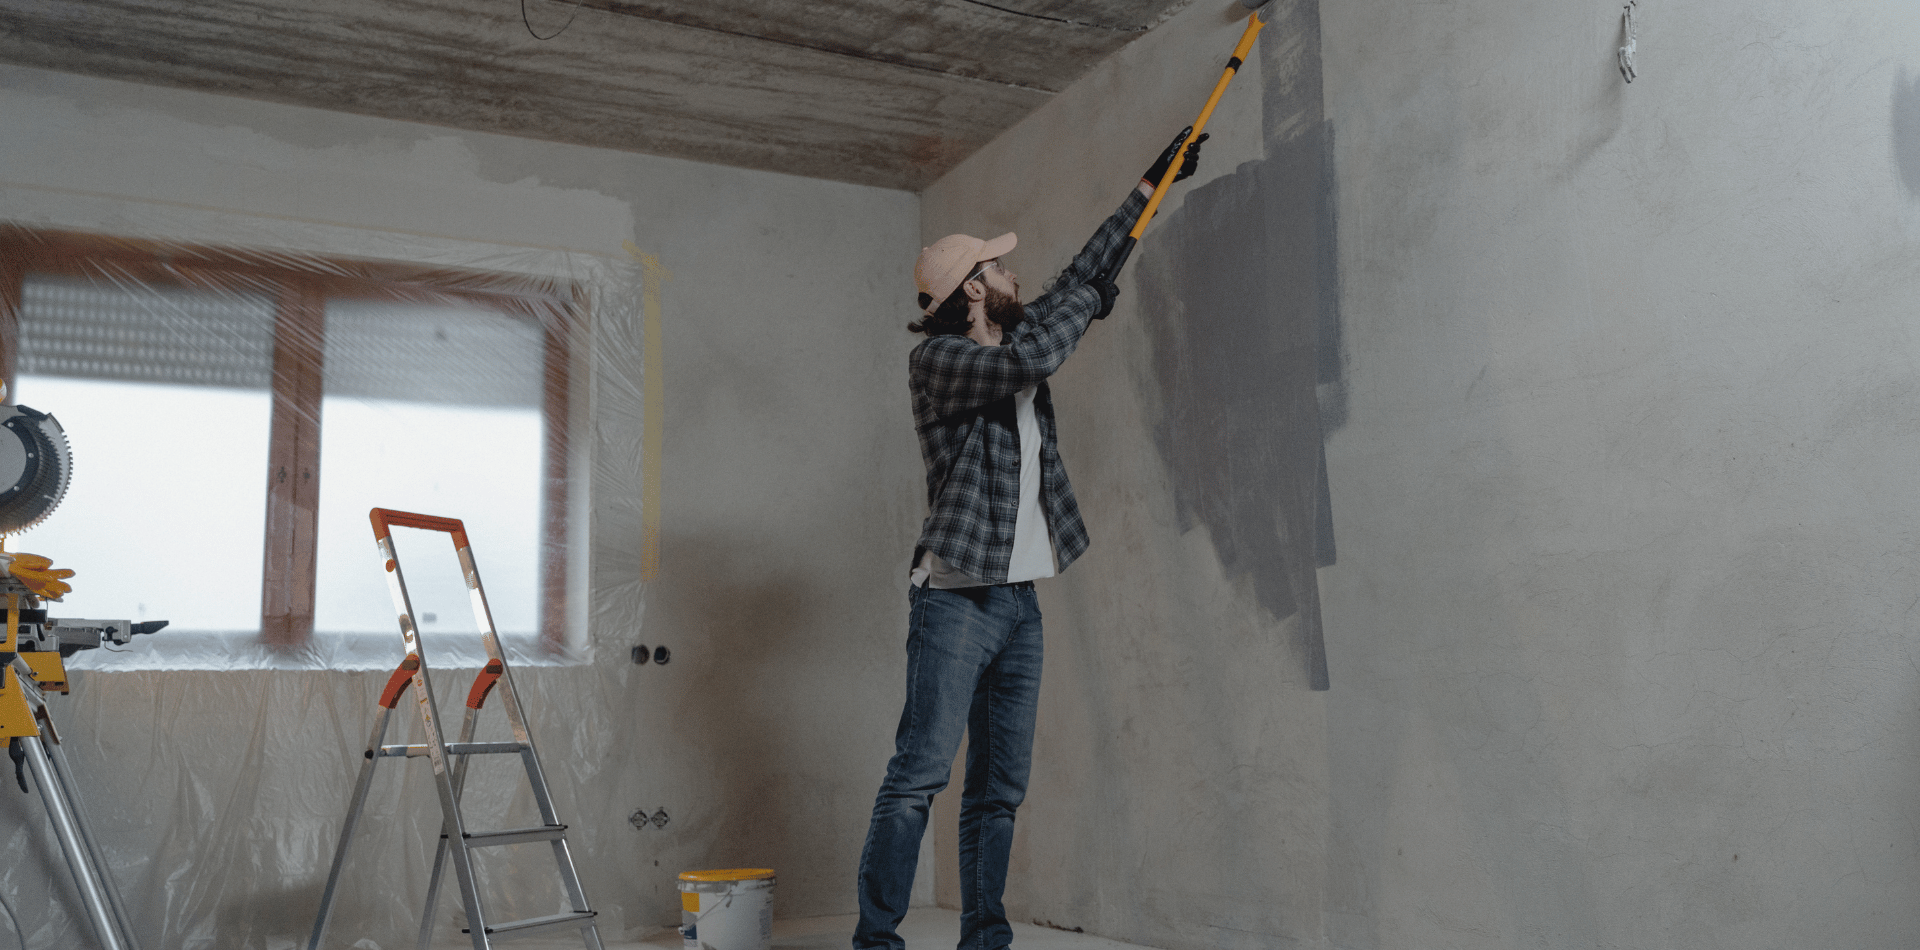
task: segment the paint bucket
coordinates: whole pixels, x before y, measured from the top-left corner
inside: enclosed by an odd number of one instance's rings
[[[769,869],[724,869],[686,872],[679,875],[682,909],[681,933],[684,950],[770,950],[772,931],[772,897],[776,873]]]

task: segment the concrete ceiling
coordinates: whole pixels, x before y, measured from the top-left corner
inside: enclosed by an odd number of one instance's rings
[[[579,0],[524,1],[499,0],[0,0],[0,61],[79,73],[476,130],[618,149],[918,191],[1110,54],[1193,0]]]

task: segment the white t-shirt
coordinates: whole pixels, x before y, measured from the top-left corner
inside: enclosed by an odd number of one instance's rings
[[[1021,449],[1019,483],[1019,496],[1012,554],[1006,584],[1049,577],[1056,575],[1055,557],[1048,526],[1040,503],[1041,469],[1039,451],[1042,440],[1034,407],[1038,384],[1025,388],[1015,395],[1016,421]],[[942,589],[982,586],[988,583],[952,569],[930,551],[926,551],[912,574],[912,584]]]

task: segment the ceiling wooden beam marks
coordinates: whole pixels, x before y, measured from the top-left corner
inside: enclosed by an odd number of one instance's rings
[[[527,0],[527,19],[549,42],[529,36],[518,0],[0,0],[0,61],[475,130],[642,152],[910,190],[922,188],[1116,49],[1191,0],[1005,0],[712,2],[708,0]]]
[[[957,76],[1057,92],[1094,63],[1164,18],[1165,0],[1034,2],[1015,0],[985,4],[963,0],[906,3],[899,0],[834,0],[830,2],[724,3],[689,4],[681,0],[581,0],[584,5],[651,20],[764,41],[788,44]],[[564,0],[528,0],[557,12],[571,5]],[[1024,4],[1030,14],[1025,16],[995,8],[1019,8]],[[1104,24],[1108,26],[1071,26],[1055,20]]]

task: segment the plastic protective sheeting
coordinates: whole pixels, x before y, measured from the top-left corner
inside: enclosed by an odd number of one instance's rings
[[[591,280],[525,273],[496,261],[462,267],[399,265],[10,229],[4,240],[12,399],[64,419],[77,460],[70,510],[33,533],[31,543],[51,550],[88,548],[87,539],[119,536],[111,551],[88,550],[89,562],[73,564],[143,619],[169,619],[175,636],[115,659],[117,668],[374,668],[385,664],[379,642],[360,635],[393,632],[380,575],[364,569],[371,547],[365,511],[376,506],[463,518],[485,562],[503,637],[560,654],[568,647],[567,572],[572,421]],[[160,564],[186,564],[206,585],[182,586]]]
[[[538,250],[459,255],[393,240],[364,260],[263,250],[245,239],[220,247],[0,226],[0,363],[13,401],[59,417],[74,453],[74,477],[64,501],[42,525],[7,541],[7,550],[40,553],[79,573],[51,616],[170,621],[161,633],[72,657],[74,693],[50,698],[55,721],[144,947],[305,947],[386,675],[403,657],[402,641],[366,514],[373,505],[463,519],[561,813],[605,937],[619,937],[627,916],[601,841],[626,840],[587,799],[630,763],[607,715],[628,675],[621,655],[595,665],[587,618],[589,474],[598,464],[602,505],[623,537],[640,517],[642,262]],[[412,947],[442,815],[424,762],[389,758],[380,763],[337,899],[327,947]],[[8,855],[0,880],[30,947],[90,947],[94,941],[37,796],[0,793]],[[484,655],[447,535],[394,530],[444,716],[453,717]],[[484,855],[479,869],[490,912],[505,920],[555,913],[562,897],[545,847]],[[466,788],[467,814],[482,828],[526,827],[534,805],[516,761],[477,761]],[[639,577],[600,578],[593,627],[631,633],[640,623]],[[464,946],[458,888],[450,879],[439,901],[436,945]],[[403,703],[385,741],[418,741],[418,720]],[[504,738],[504,714],[488,708],[478,738]]]

